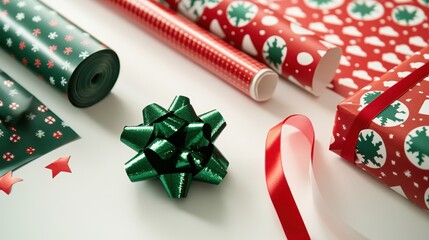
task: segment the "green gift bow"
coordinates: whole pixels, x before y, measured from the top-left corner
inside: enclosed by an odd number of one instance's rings
[[[176,198],[186,198],[192,180],[215,184],[219,184],[227,174],[228,161],[213,144],[226,125],[222,116],[216,109],[197,116],[187,97],[177,95],[168,110],[154,103],[143,108],[143,123],[137,126],[125,126],[121,136],[121,141],[139,153],[131,159],[124,165],[129,178],[133,182],[156,178],[160,179],[169,197]]]

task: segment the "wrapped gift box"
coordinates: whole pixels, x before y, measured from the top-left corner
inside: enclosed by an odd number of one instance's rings
[[[333,137],[330,149],[353,163],[386,185],[404,196],[425,210],[429,210],[429,46],[417,52],[413,56],[385,74],[378,81],[374,81],[338,105],[333,132]],[[387,107],[381,107],[381,113],[375,113],[375,118],[370,118],[368,123],[361,125],[359,117],[363,116],[362,112],[379,106],[370,103],[382,97],[389,98],[393,94],[401,91],[400,96],[387,103]],[[412,87],[401,90],[402,85],[416,81]]]

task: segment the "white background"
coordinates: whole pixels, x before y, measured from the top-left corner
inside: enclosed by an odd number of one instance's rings
[[[308,148],[297,145],[306,143],[302,135],[291,133],[298,139],[291,143],[291,137],[283,137],[285,144],[289,143],[298,152],[290,153],[291,149],[283,149],[302,161],[284,163],[284,167],[311,236],[315,239],[427,239],[429,235],[429,214],[420,209],[328,150],[336,105],[343,99],[327,89],[319,99],[283,80],[280,81],[272,99],[263,103],[257,103],[154,38],[124,17],[104,1],[91,1],[85,0],[63,1],[45,0],[49,5],[116,51],[121,61],[121,72],[118,81],[110,95],[100,103],[86,109],[75,108],[59,93],[49,87],[2,51],[0,51],[0,67],[28,89],[80,134],[82,138],[49,153],[14,172],[14,176],[25,180],[14,185],[10,196],[0,192],[0,239],[206,239],[286,239],[268,195],[264,175],[264,156],[265,138],[269,129],[290,114],[300,113],[308,116],[315,125],[317,141],[315,163],[316,178],[319,188],[311,181],[308,159]],[[230,162],[227,178],[218,186],[194,182],[186,199],[175,200],[167,197],[160,183],[156,181],[131,183],[125,173],[123,164],[136,153],[120,142],[119,137],[125,125],[136,125],[142,122],[141,110],[145,106],[155,102],[167,108],[176,95],[187,95],[198,114],[215,109],[221,112],[228,124],[215,143]],[[61,173],[52,180],[50,170],[43,168],[58,158],[71,154],[70,165],[73,173]]]

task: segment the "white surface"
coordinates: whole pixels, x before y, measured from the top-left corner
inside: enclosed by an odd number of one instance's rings
[[[26,70],[2,51],[0,55],[0,67],[32,92],[80,134],[81,139],[61,147],[14,172],[14,176],[25,180],[14,185],[11,196],[0,192],[0,239],[167,239],[285,239],[266,189],[264,174],[264,145],[267,131],[289,114],[300,113],[307,115],[315,123],[317,141],[316,152],[316,179],[320,187],[321,197],[311,183],[305,151],[293,153],[304,160],[299,163],[285,163],[285,169],[311,235],[315,239],[359,239],[352,229],[371,239],[426,239],[429,234],[429,215],[361,171],[347,163],[328,150],[336,104],[342,99],[334,93],[326,90],[319,99],[283,80],[279,82],[273,98],[265,103],[257,103],[174,51],[98,1],[79,0],[69,1],[45,0],[49,5],[104,42],[117,52],[121,61],[121,71],[119,79],[111,94],[99,104],[86,109],[75,108],[59,93],[39,81],[36,76]],[[136,125],[142,122],[141,109],[153,101],[167,108],[175,96],[180,94],[189,97],[198,114],[217,108],[222,113],[228,125],[215,143],[230,162],[228,175],[219,186],[193,182],[187,199],[175,200],[167,198],[161,185],[155,181],[131,183],[123,170],[124,165],[135,153],[118,140],[124,125]],[[60,157],[68,154],[72,155],[70,163],[73,174],[62,173],[52,180],[50,170],[43,167]],[[293,133],[303,143],[303,137]]]

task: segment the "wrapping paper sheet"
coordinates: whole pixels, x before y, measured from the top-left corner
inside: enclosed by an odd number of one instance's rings
[[[46,106],[9,76],[0,69],[0,176],[23,165],[48,152],[78,138],[78,135],[68,126],[54,113]]]
[[[306,0],[302,1],[292,0],[264,0],[263,2],[272,9],[292,21],[296,22],[320,35],[324,40],[342,47],[343,51],[339,69],[331,86],[332,90],[343,96],[348,97],[372,81],[377,80],[388,70],[400,64],[415,52],[428,45],[429,39],[429,3],[425,0],[409,0],[405,1],[393,0],[382,1],[368,0],[354,0],[350,1],[338,0]]]
[[[275,89],[278,79],[278,75],[264,65],[256,61],[225,43],[198,26],[168,9],[158,3],[144,0],[112,0],[113,3],[136,21],[139,25],[162,41],[219,77],[252,98],[258,101],[262,101],[270,99]]]
[[[68,98],[72,104],[78,107],[88,107],[103,99],[110,91],[115,83],[119,73],[119,59],[115,52],[44,4],[36,0],[9,0],[0,2],[0,24],[1,28],[0,41],[0,47],[12,55],[16,60],[20,62],[54,87],[67,94]]]
[[[420,81],[410,89],[406,89],[404,94],[392,103],[373,119],[371,123],[360,132],[356,144],[356,154],[353,154],[353,159],[348,159],[369,174],[424,209],[429,210],[429,155],[428,151],[429,141],[429,100],[428,96],[429,82],[429,47],[426,47],[398,66],[381,77],[380,81],[375,81],[338,105],[337,115],[333,132],[333,141],[330,149],[340,154],[346,149],[349,134],[353,129],[352,123],[356,120],[358,114],[369,104],[383,93],[397,84],[411,73],[421,68],[425,71],[423,77],[415,78]]]
[[[317,37],[315,33],[298,25],[284,18],[279,14],[271,10],[257,1],[223,0],[202,1],[184,0],[157,0],[165,3],[171,8],[185,16],[237,48],[240,49],[259,61],[268,65],[282,76],[294,82],[318,96],[331,81],[338,66],[341,53],[341,49]]]

